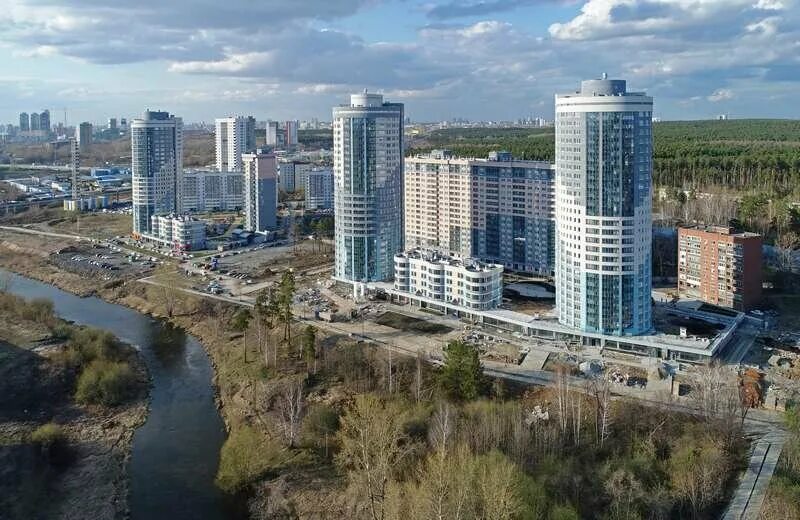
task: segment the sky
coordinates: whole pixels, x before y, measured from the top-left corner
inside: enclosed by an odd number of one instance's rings
[[[663,119],[703,119],[726,113],[731,117],[800,117],[800,104],[796,102],[800,79],[800,0],[96,0],[1,0],[0,23],[0,122],[17,122],[19,112],[37,112],[49,107],[52,120],[104,122],[110,117],[137,117],[146,108],[167,110],[195,123],[234,114],[254,115],[258,119],[331,119],[331,106],[348,102],[348,94],[366,88],[406,105],[406,114],[416,121],[433,121],[461,117],[477,120],[508,120],[530,116],[553,117],[554,94],[577,90],[580,80],[607,75],[628,80],[629,90],[645,91],[655,98],[654,115]]]

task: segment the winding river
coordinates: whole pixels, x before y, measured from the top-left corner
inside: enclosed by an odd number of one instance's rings
[[[213,369],[203,348],[196,339],[162,321],[153,319],[136,311],[92,297],[81,298],[44,283],[13,275],[9,291],[26,298],[46,298],[53,302],[57,314],[66,320],[107,330],[140,350],[149,370],[152,380],[149,415],[145,423],[134,434],[129,472],[130,476],[130,508],[133,519],[167,518],[171,520],[240,518],[242,514],[234,509],[234,504],[214,484],[220,449],[225,438],[224,426],[214,402]]]

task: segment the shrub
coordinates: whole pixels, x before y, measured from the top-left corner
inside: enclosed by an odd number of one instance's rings
[[[91,362],[82,372],[79,377],[75,396],[77,401],[84,404],[98,404],[106,406],[113,406],[121,403],[130,397],[135,393],[136,378],[129,364],[124,362],[116,362],[98,359]]]
[[[82,328],[74,330],[68,343],[68,348],[76,350],[80,353],[80,357],[83,364],[98,360],[118,360],[120,357],[120,347],[113,335],[108,332],[91,328]]]
[[[302,424],[302,438],[304,443],[309,446],[313,446],[319,448],[325,448],[333,441],[339,426],[339,415],[336,410],[326,404],[318,403],[311,406]]]
[[[43,458],[52,464],[57,465],[64,465],[68,463],[71,458],[65,434],[62,429],[58,424],[50,422],[42,425],[32,432],[30,436],[30,442],[37,445]]]
[[[65,442],[65,436],[61,427],[58,424],[50,422],[42,425],[32,432],[30,436],[30,441],[35,444],[42,446],[44,449]]]
[[[264,474],[280,466],[285,460],[285,453],[277,442],[273,442],[262,433],[250,426],[245,425],[232,429],[220,452],[220,461],[216,481],[219,488],[228,493],[236,493]]]

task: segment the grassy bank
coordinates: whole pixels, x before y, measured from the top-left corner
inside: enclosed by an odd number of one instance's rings
[[[128,515],[127,497],[128,491],[127,464],[133,432],[146,419],[147,373],[135,350],[102,331],[71,325],[55,316],[51,302],[44,300],[26,300],[0,291],[0,322],[6,324],[0,331],[0,474],[0,518],[119,518]]]

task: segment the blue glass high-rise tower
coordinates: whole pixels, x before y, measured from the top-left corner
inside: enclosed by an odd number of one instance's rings
[[[381,94],[352,94],[350,104],[333,108],[335,245],[335,277],[342,280],[357,282],[385,281],[393,278],[394,255],[403,249],[403,104],[384,102]]]
[[[556,96],[556,257],[555,268],[557,309],[560,323],[583,331],[615,335],[631,335],[647,333],[652,329],[651,309],[652,157],[652,99],[643,93],[627,92],[625,80],[607,80],[604,74],[603,79],[583,81],[580,92]]]

